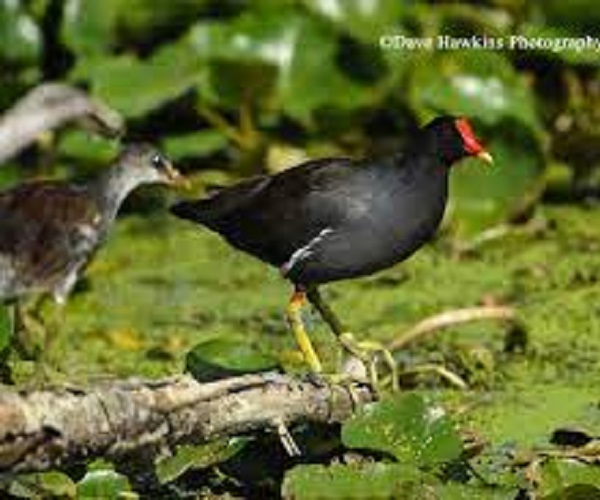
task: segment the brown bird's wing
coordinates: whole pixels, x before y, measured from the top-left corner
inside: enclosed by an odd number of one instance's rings
[[[88,197],[85,187],[67,185],[59,182],[44,181],[23,184],[0,194],[0,254],[5,262],[11,262],[20,289],[37,288],[48,290],[60,284],[71,270],[74,263],[82,263],[92,252],[85,240],[91,229],[97,226],[100,221],[100,216],[97,205]]]

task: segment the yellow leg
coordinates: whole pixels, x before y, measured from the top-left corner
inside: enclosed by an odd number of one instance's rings
[[[301,316],[301,310],[306,301],[306,294],[302,291],[296,290],[290,300],[287,309],[287,316],[290,327],[295,337],[295,339],[305,359],[311,370],[315,373],[322,373],[322,365],[320,360],[305,329]]]
[[[377,387],[379,380],[377,369],[377,361],[380,356],[390,372],[392,389],[394,391],[398,390],[398,372],[396,363],[390,352],[381,343],[370,341],[365,341],[359,342],[355,340],[353,335],[346,330],[334,312],[322,298],[317,288],[309,288],[307,295],[308,299],[331,329],[338,338],[343,348],[353,357],[364,363],[366,366],[369,380],[372,386]]]

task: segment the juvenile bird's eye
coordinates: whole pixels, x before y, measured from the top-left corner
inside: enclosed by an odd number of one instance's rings
[[[158,168],[156,169],[164,168],[166,164],[166,163],[163,157],[159,154],[155,154],[152,158],[151,162],[152,162],[153,167]]]

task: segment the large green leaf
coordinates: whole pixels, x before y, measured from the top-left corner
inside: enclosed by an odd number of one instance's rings
[[[272,370],[278,367],[277,360],[262,353],[252,346],[248,345],[243,339],[212,339],[201,343],[188,353],[186,360],[186,368],[198,381],[210,381],[220,378],[248,373]]]
[[[545,162],[536,139],[528,128],[516,124],[507,124],[494,128],[480,134],[486,139],[488,149],[494,157],[495,164],[491,167],[478,160],[467,160],[454,167],[451,173],[451,183],[449,207],[449,215],[458,236],[468,236],[479,232],[489,226],[501,223],[529,198],[536,196],[543,181]]]
[[[426,491],[425,481],[435,482],[434,478],[426,476],[417,469],[408,465],[398,464],[368,463],[359,465],[336,465],[328,467],[317,465],[304,465],[296,467],[286,474],[282,488],[282,498],[287,499],[303,500],[314,499],[358,499],[367,498],[374,499],[397,498],[422,498]]]
[[[187,134],[166,137],[164,140],[164,149],[168,156],[174,160],[177,160],[186,157],[205,156],[225,148],[228,143],[227,137],[221,132],[217,130],[204,130],[198,132]]]
[[[171,0],[167,2],[149,2],[145,0],[66,0],[61,34],[63,42],[74,51],[79,58],[106,54],[114,47],[127,41],[142,45],[151,41],[165,30],[172,32],[174,24],[181,28],[194,21],[194,16],[206,8],[207,0]]]
[[[185,44],[177,43],[164,46],[148,60],[140,60],[130,55],[95,58],[86,61],[74,70],[73,78],[84,78],[90,81],[94,94],[109,103],[128,117],[138,117],[177,97],[196,83],[199,77],[199,68],[195,59],[191,57]]]
[[[506,119],[517,120],[537,131],[541,126],[537,115],[533,93],[521,75],[517,74],[507,59],[500,54],[487,51],[465,51],[438,52],[434,55],[423,55],[415,66],[410,79],[410,104],[419,116],[428,117],[442,112],[463,115],[476,118],[489,125],[495,125]]]
[[[413,393],[372,405],[344,424],[342,432],[342,439],[346,447],[375,450],[392,454],[399,462],[413,464],[422,467],[431,467],[458,459],[462,449],[462,443],[452,422],[439,406],[427,404],[423,398]]]
[[[541,474],[540,495],[547,500],[572,499],[584,498],[589,499],[600,499],[600,469],[596,466],[585,464],[572,460],[549,459],[542,465]]]
[[[136,496],[127,494],[131,491],[129,483],[126,477],[110,469],[98,469],[87,472],[83,479],[77,485],[77,499],[97,499],[101,498],[107,500],[127,498],[136,498]]]
[[[335,36],[327,26],[310,17],[292,9],[277,9],[255,10],[243,15],[228,23],[199,23],[191,30],[190,40],[197,56],[206,61],[227,61],[245,67],[249,65],[268,65],[276,68],[274,91],[269,93],[275,107],[299,120],[308,121],[316,109],[326,106],[352,108],[359,105],[368,99],[362,88],[351,81],[336,67],[335,60],[337,47]],[[241,80],[247,85],[252,85],[251,79]],[[230,73],[228,78],[236,78]],[[240,72],[240,78],[245,74]]]

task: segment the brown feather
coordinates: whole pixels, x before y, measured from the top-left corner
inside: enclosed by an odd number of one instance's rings
[[[89,197],[85,188],[51,181],[41,181],[21,185],[0,194],[0,254],[12,261],[23,288],[49,289],[64,279],[72,264],[76,247],[82,226],[96,226],[99,221],[99,210],[93,199]]]

